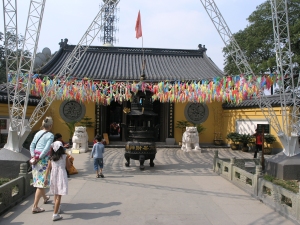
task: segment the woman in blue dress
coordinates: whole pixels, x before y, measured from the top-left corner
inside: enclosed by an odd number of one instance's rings
[[[46,196],[45,192],[45,188],[49,188],[49,185],[44,185],[45,177],[44,177],[48,165],[48,161],[50,157],[50,148],[52,143],[54,139],[54,135],[49,131],[52,129],[53,121],[51,117],[46,117],[42,123],[42,129],[36,133],[31,143],[30,148],[31,159],[30,161],[32,165],[33,185],[36,189],[35,197],[33,206],[32,213],[40,213],[46,211],[42,208],[38,207],[38,204],[41,197],[44,199],[44,205],[49,201],[50,196]]]

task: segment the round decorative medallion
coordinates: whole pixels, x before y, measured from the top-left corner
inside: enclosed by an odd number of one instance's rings
[[[194,124],[199,124],[204,122],[207,120],[209,113],[209,112],[208,108],[206,104],[198,103],[188,103],[185,108],[185,112],[184,112],[186,119],[190,122]]]
[[[59,112],[60,112],[60,115],[64,121],[68,122],[79,121],[84,117],[86,110],[85,106],[76,101],[72,100],[73,101],[65,101],[61,104]]]

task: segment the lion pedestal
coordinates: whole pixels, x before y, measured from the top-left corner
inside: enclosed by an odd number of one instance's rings
[[[197,127],[186,127],[186,131],[184,133],[182,137],[182,145],[181,150],[185,151],[183,152],[197,151],[201,151],[201,149],[199,145],[199,135],[197,129]]]
[[[80,153],[84,153],[88,151],[88,135],[86,131],[86,127],[78,126],[79,127],[75,127],[74,136],[73,134],[72,141],[73,143],[72,150],[79,150]]]

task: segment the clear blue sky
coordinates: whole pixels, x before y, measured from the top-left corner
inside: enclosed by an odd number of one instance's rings
[[[135,23],[139,9],[141,14],[144,47],[159,48],[184,49],[197,49],[198,44],[204,44],[207,49],[207,55],[216,63],[219,68],[223,70],[223,64],[224,60],[222,50],[224,46],[223,42],[206,12],[199,0],[120,0],[118,7],[120,10],[118,13],[119,23],[117,24],[119,31],[115,36],[119,40],[114,46],[131,47],[142,47],[142,39],[135,39]],[[40,38],[38,51],[41,52],[44,47],[49,47],[53,53],[59,49],[59,43],[61,39],[68,38],[70,44],[77,44],[96,15],[103,0],[48,0],[46,4]],[[246,19],[257,7],[266,0],[214,0],[218,7],[232,33],[234,33],[246,27],[248,23]],[[24,34],[29,4],[30,0],[18,0],[18,26],[19,33]],[[92,45],[102,45],[98,37]],[[0,31],[4,32],[3,22],[1,22],[0,27]],[[1,10],[0,15],[3,21],[3,9]]]

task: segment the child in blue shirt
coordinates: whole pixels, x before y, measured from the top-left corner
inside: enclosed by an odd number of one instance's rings
[[[100,135],[97,135],[95,138],[96,142],[97,141],[93,146],[91,154],[91,158],[94,158],[94,169],[96,172],[96,178],[100,178],[98,177],[104,178],[104,176],[102,172],[103,168],[103,154],[105,150],[104,145],[101,143],[102,139]]]

